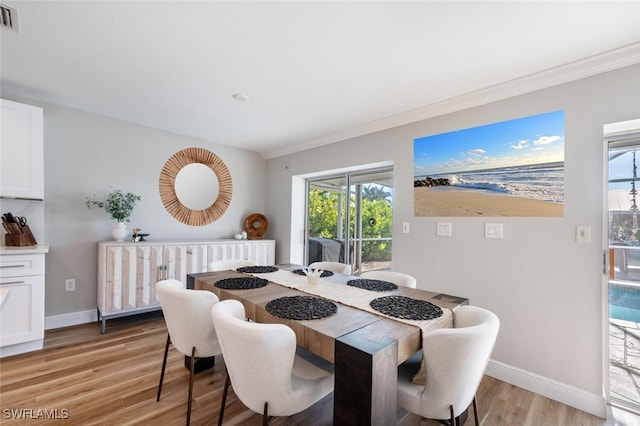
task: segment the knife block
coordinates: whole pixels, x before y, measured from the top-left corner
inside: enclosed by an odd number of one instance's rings
[[[30,229],[28,225],[22,226],[22,233],[18,234],[5,234],[5,246],[34,246],[38,244]]]

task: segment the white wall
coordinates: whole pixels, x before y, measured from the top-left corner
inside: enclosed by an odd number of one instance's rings
[[[147,240],[187,239],[196,240],[223,238],[231,238],[243,229],[245,216],[254,212],[263,212],[265,201],[265,161],[258,154],[113,119],[103,116],[40,101],[4,91],[2,98],[44,107],[45,179],[45,203],[13,200],[3,200],[2,210],[24,215],[36,222],[44,205],[44,235],[40,227],[36,236],[39,243],[50,245],[50,250],[46,258],[46,304],[45,313],[48,318],[63,315],[96,310],[97,241],[112,240],[111,231],[115,224],[104,210],[95,208],[87,209],[84,203],[87,196],[102,196],[114,189],[135,193],[142,196],[132,215],[129,230],[137,226],[150,235]],[[167,213],[162,204],[158,188],[159,174],[166,161],[177,151],[192,146],[205,148],[217,154],[226,164],[232,175],[234,189],[231,203],[225,214],[212,224],[200,227],[183,225]],[[77,291],[72,293],[63,292],[65,278],[75,278]]]
[[[595,414],[604,415],[602,392],[603,338],[601,253],[603,225],[603,124],[640,117],[640,65],[627,68],[448,115],[274,159],[267,161],[267,188],[281,188],[268,193],[266,215],[279,218],[271,236],[278,240],[277,255],[279,262],[287,262],[290,257],[291,194],[285,188],[291,187],[292,176],[345,167],[390,160],[395,163],[393,268],[417,276],[418,287],[467,297],[471,303],[493,310],[501,318],[501,329],[492,358],[494,370],[501,378],[555,398]],[[561,109],[565,112],[565,215],[561,218],[447,218],[453,225],[453,237],[436,237],[436,223],[443,218],[413,217],[413,138],[482,125]],[[484,239],[484,224],[489,221],[504,223],[504,239]],[[576,225],[592,226],[592,242],[588,244],[576,242]],[[411,234],[401,234],[401,222],[410,222]]]

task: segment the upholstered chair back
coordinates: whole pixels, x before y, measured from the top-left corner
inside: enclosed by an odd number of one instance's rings
[[[407,287],[412,288],[416,288],[416,279],[412,276],[404,273],[392,271],[368,271],[361,274],[360,275],[361,278],[369,279],[373,279],[385,281],[394,283],[399,286]]]

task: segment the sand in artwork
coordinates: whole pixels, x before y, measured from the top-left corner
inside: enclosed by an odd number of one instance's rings
[[[418,187],[414,189],[414,216],[439,216],[443,217],[452,216],[483,217],[517,216],[528,217],[562,217],[564,213],[563,204],[555,202],[539,200],[508,195],[498,195],[466,190],[459,190],[441,187],[436,188]]]

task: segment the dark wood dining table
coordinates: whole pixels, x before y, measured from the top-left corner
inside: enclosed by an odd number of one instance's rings
[[[268,302],[283,297],[307,294],[302,291],[271,282],[261,288],[237,290],[220,289],[213,284],[223,279],[248,276],[235,270],[192,274],[187,276],[187,287],[191,289],[207,290],[216,294],[220,300],[235,299],[243,303],[248,319],[258,322],[286,324],[294,330],[298,345],[334,364],[335,370],[334,397],[334,425],[388,425],[396,423],[397,400],[397,366],[421,348],[422,330],[416,326],[334,301],[338,308],[336,313],[323,319],[305,320],[291,320],[272,315],[265,308]],[[468,304],[468,299],[424,290],[400,287],[384,295],[398,295],[427,301],[442,308],[453,310],[462,305]],[[355,277],[339,274],[322,279],[344,284]],[[301,267],[296,265],[276,265],[281,269],[295,269]],[[259,276],[268,279],[268,273]]]

